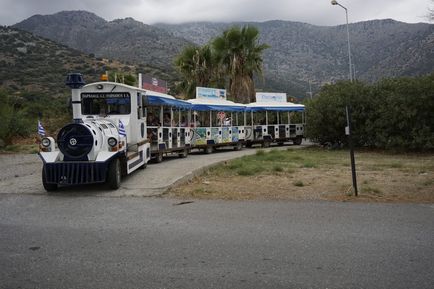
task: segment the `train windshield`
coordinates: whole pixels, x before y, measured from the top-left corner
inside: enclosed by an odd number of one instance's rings
[[[131,99],[129,93],[81,93],[82,103],[82,114],[87,115],[109,115],[130,114],[131,110]]]

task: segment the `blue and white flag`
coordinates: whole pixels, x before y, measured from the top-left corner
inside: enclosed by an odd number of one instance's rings
[[[37,126],[38,134],[41,136],[45,136],[46,132],[40,121],[38,119],[38,128]]]
[[[123,124],[121,120],[119,120],[119,135],[125,137],[127,136],[124,125]]]

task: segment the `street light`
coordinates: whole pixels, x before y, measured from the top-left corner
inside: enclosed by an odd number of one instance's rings
[[[349,78],[352,83],[353,78],[352,67],[351,55],[350,42],[349,28],[348,17],[348,12],[347,8],[342,5],[335,0],[332,0],[331,3],[333,5],[337,5],[341,7],[345,10],[346,15],[347,33],[348,50],[349,64]]]
[[[349,145],[350,149],[350,155],[352,175],[353,186],[355,194],[355,196],[358,196],[357,182],[356,173],[354,150],[352,139],[351,124],[351,109],[349,105],[347,105],[346,108],[347,126],[345,131],[348,136]],[[348,47],[349,67],[349,77],[351,83],[353,79],[353,75],[351,59],[350,40],[349,31],[348,16],[348,12],[347,8],[340,4],[335,0],[332,0],[331,3],[333,5],[337,5],[341,7],[345,10],[346,14],[347,34]]]

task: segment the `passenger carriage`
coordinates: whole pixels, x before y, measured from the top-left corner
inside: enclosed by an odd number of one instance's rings
[[[203,150],[207,153],[212,153],[216,148],[226,146],[233,146],[235,150],[241,150],[245,139],[245,105],[235,103],[226,99],[226,91],[223,89],[218,89],[198,87],[196,90],[196,99],[186,100],[191,103],[192,117],[191,147]]]
[[[301,144],[304,133],[305,122],[304,111],[304,105],[287,102],[287,97],[285,93],[256,93],[256,102],[252,103],[246,105],[247,122],[246,129],[246,146],[250,147],[255,144],[260,144],[266,148],[272,143],[277,143],[281,145],[285,142],[290,141],[297,145]]]
[[[147,134],[151,147],[151,158],[160,163],[163,159],[163,155],[172,154],[177,154],[181,157],[186,157],[191,149],[191,130],[190,126],[191,122],[191,116],[190,112],[191,104],[185,101],[177,99],[172,96],[155,92],[147,92],[144,102],[144,114],[147,120]]]

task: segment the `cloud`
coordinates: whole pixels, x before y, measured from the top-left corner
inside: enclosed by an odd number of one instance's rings
[[[335,25],[345,23],[345,13],[340,7],[331,5],[329,0],[231,0],[133,0],[114,1],[102,0],[37,0],[0,0],[0,4],[3,8],[0,12],[0,25],[11,25],[23,20],[35,14],[51,14],[64,10],[86,10],[94,13],[108,20],[129,17],[150,24],[161,22],[168,23],[178,23],[196,21],[213,21],[217,22],[244,21],[262,21],[278,19],[304,22],[317,25]],[[421,22],[426,21],[425,16],[431,0],[341,0],[340,3],[348,8],[350,22],[355,22],[376,19],[391,18],[406,22]]]

